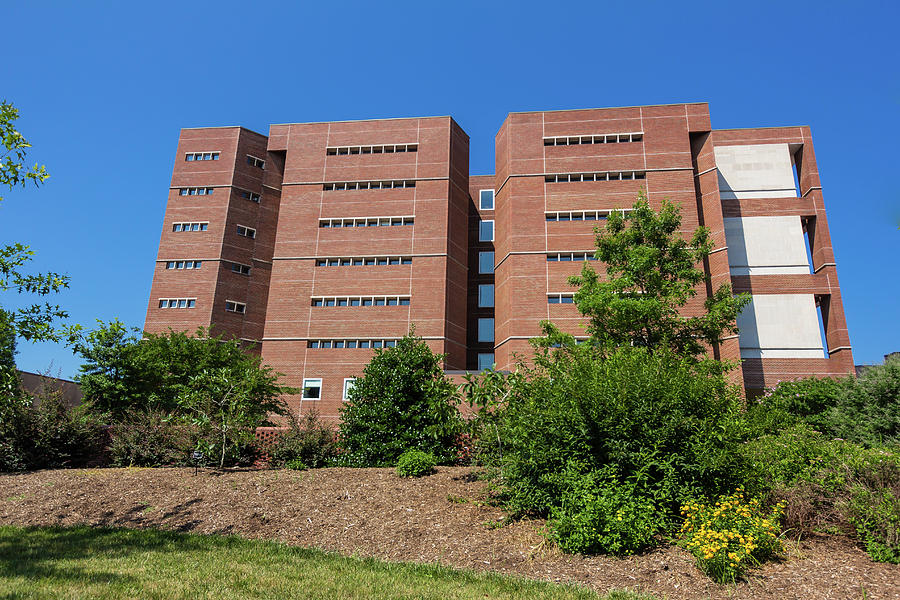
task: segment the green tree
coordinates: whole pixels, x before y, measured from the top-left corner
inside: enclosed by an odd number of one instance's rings
[[[457,409],[458,397],[456,388],[444,375],[442,367],[443,355],[434,354],[425,342],[412,331],[397,342],[396,347],[375,350],[375,355],[365,368],[363,377],[356,380],[348,395],[349,399],[341,408],[340,440],[345,452],[344,459],[348,466],[394,466],[401,454],[408,450],[418,450],[433,454],[442,465],[454,460],[457,439],[463,428],[462,420]]]
[[[106,324],[101,322],[99,328],[82,337],[75,348],[84,360],[77,378],[85,397],[99,409],[117,416],[133,410],[175,413],[185,410],[182,396],[188,392],[206,394],[211,398],[220,396],[222,376],[233,382],[240,380],[240,392],[261,407],[271,407],[277,398],[294,390],[277,384],[279,375],[261,364],[260,358],[246,352],[238,341],[210,335],[208,330],[199,328],[192,337],[183,332],[169,332],[165,334],[144,334],[142,339],[117,320]],[[198,377],[205,373],[217,373],[216,377]]]
[[[736,333],[735,317],[749,301],[749,295],[733,296],[730,285],[722,284],[705,302],[705,314],[685,318],[680,311],[697,293],[698,287],[708,282],[708,275],[700,267],[712,250],[712,242],[706,227],[699,227],[688,242],[679,235],[682,221],[679,207],[665,199],[659,212],[653,211],[642,190],[632,210],[624,213],[614,212],[608,218],[605,229],[596,231],[596,258],[606,264],[606,278],[602,277],[586,262],[581,274],[570,278],[570,283],[580,287],[573,297],[579,311],[590,319],[588,330],[594,342],[604,348],[633,345],[653,350],[666,346],[681,355],[698,356],[706,351],[704,344],[719,344],[725,335]]]
[[[27,149],[32,147],[15,127],[19,112],[13,105],[5,101],[0,101],[0,136],[2,140],[0,151],[0,185],[12,189],[23,187],[31,183],[37,186],[44,182],[49,176],[44,166],[26,167]],[[18,243],[0,246],[0,293],[9,291],[36,296],[42,298],[57,293],[69,285],[69,277],[53,272],[33,274],[27,273],[23,268],[31,259],[34,253],[28,246]],[[25,340],[42,341],[74,340],[80,328],[76,326],[60,325],[60,321],[68,318],[68,313],[59,306],[46,302],[37,302],[13,311],[6,311],[6,325]]]

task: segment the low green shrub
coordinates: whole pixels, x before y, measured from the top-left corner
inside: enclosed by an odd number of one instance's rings
[[[732,582],[743,575],[750,566],[757,565],[783,550],[779,537],[782,514],[782,505],[778,504],[766,512],[758,499],[745,499],[744,491],[739,488],[735,493],[721,497],[712,505],[701,502],[690,502],[684,505],[681,512],[685,519],[680,531],[682,543],[695,557],[699,568],[718,583]]]
[[[34,397],[19,393],[0,394],[0,471],[17,471],[34,469],[80,467],[104,462],[103,454],[107,439],[107,431],[100,417],[93,413],[89,404],[71,407],[65,402],[60,391],[47,388]]]
[[[306,468],[320,468],[330,465],[339,452],[336,436],[336,431],[330,426],[321,421],[316,411],[309,411],[299,419],[292,415],[289,420],[290,429],[281,433],[268,452],[270,465],[276,467],[297,468],[288,466],[288,463],[301,464]]]
[[[551,510],[550,519],[551,537],[563,551],[571,553],[604,553],[618,555],[631,555],[655,544],[655,534],[666,529],[666,520],[648,496],[631,484],[620,481],[612,474],[602,471],[579,473],[570,471],[564,475],[563,492],[560,504]]]
[[[297,458],[293,458],[288,460],[283,463],[283,467],[290,470],[299,470],[301,471],[309,469],[309,466],[301,459]]]
[[[771,435],[762,436],[745,444],[741,450],[754,465],[757,473],[750,480],[756,487],[756,491],[769,493],[773,501],[783,502],[785,506],[785,526],[790,530],[805,532],[820,530],[835,530],[857,534],[874,560],[895,562],[900,554],[900,453],[890,448],[866,448],[848,441],[829,438],[803,423]]]
[[[112,439],[109,450],[111,464],[120,467],[135,466],[148,467],[193,465],[190,456],[195,447],[195,435],[187,425],[180,424],[164,413],[156,411],[130,411],[119,418],[112,429]]]
[[[397,472],[400,477],[421,477],[433,473],[437,461],[435,457],[429,453],[416,450],[409,450],[400,456],[397,463]]]

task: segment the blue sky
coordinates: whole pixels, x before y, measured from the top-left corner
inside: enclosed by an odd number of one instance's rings
[[[29,243],[37,252],[34,268],[69,273],[73,284],[58,299],[76,322],[89,326],[116,317],[137,327],[143,323],[180,127],[241,125],[266,134],[270,123],[436,115],[452,115],[471,137],[471,173],[493,173],[493,137],[508,112],[709,101],[713,128],[811,125],[856,363],[879,363],[884,353],[900,350],[900,202],[895,151],[900,121],[900,53],[895,38],[900,2],[594,2],[284,2],[23,2],[3,4],[4,57],[0,64],[0,95],[20,108],[19,128],[34,145],[30,158],[46,165],[52,177],[40,190],[2,191],[0,241]],[[80,362],[63,346],[19,343],[18,367],[73,376]],[[16,298],[6,293],[0,303],[11,306]]]

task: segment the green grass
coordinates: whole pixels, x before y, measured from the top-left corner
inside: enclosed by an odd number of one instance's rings
[[[456,570],[440,566],[392,563],[371,559],[349,558],[316,550],[292,547],[276,542],[246,540],[238,537],[209,536],[163,531],[79,527],[67,528],[24,528],[0,526],[0,598],[172,599],[177,598],[228,600],[233,598],[276,599],[429,598],[443,599],[496,598],[597,599],[601,597],[584,588],[557,585],[492,574]],[[606,600],[644,600],[652,597],[613,591]]]

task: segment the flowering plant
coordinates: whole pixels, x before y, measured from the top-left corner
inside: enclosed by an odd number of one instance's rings
[[[743,488],[738,488],[733,494],[720,497],[714,505],[695,502],[689,502],[682,506],[681,513],[685,519],[680,531],[683,544],[695,557],[699,568],[714,580],[721,583],[735,580],[743,575],[750,566],[758,564],[782,550],[779,534],[779,524],[783,515],[783,504],[776,505],[766,514],[757,499],[745,499]]]

